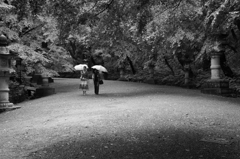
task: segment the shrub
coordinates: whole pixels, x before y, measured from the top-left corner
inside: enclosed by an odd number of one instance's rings
[[[9,94],[9,101],[15,104],[15,103],[19,103],[27,99],[28,99],[28,92],[25,90],[24,85],[21,85],[17,82],[11,82],[9,86],[10,91]]]

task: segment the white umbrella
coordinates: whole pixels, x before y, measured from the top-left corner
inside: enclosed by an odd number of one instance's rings
[[[83,69],[85,65],[87,69],[89,67],[85,64],[80,64],[73,67],[75,68],[73,69],[78,70],[83,70]]]
[[[103,72],[108,72],[106,68],[100,65],[95,65],[91,67],[94,69],[96,69]]]

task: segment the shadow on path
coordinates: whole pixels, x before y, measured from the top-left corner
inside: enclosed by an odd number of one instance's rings
[[[240,148],[239,143],[228,138],[226,143],[209,142],[201,141],[202,138],[207,135],[203,132],[186,130],[176,130],[173,128],[169,128],[164,130],[148,130],[140,132],[129,132],[105,134],[101,134],[97,133],[91,134],[91,139],[85,141],[83,136],[77,136],[74,138],[60,142],[33,153],[28,156],[28,159],[88,159],[92,158],[103,159],[175,159],[236,159],[240,157],[239,147]]]

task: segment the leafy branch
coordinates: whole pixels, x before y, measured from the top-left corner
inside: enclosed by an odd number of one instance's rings
[[[33,31],[39,28],[44,26],[46,24],[44,23],[41,24],[28,30],[24,32],[19,34],[19,36],[20,38],[26,35],[27,34],[28,34]]]
[[[99,12],[96,14],[94,15],[96,16],[100,15],[102,13],[108,9],[109,9],[111,5],[114,1],[115,0],[111,0],[104,9]]]

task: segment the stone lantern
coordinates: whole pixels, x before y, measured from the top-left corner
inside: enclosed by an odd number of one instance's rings
[[[11,59],[16,55],[12,55],[8,49],[7,47],[9,44],[9,43],[7,39],[4,35],[0,35],[0,112],[6,110],[19,108],[21,107],[14,106],[12,102],[11,104],[9,101],[9,79],[10,75]]]
[[[212,94],[219,95],[228,96],[232,94],[232,90],[229,87],[229,81],[227,80],[221,79],[220,76],[221,67],[220,64],[220,57],[222,56],[223,52],[223,51],[214,50],[211,54],[211,68],[210,66],[211,72],[211,78],[205,82],[202,86],[201,92],[204,93],[208,94]]]

